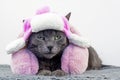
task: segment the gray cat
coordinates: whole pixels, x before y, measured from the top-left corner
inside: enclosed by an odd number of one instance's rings
[[[29,50],[35,54],[39,61],[39,66],[40,64],[39,70],[39,74],[48,75],[65,75],[66,73],[61,70],[61,57],[64,50],[68,45],[69,44],[68,39],[67,39],[65,34],[63,32],[54,30],[43,30],[45,31],[41,31],[36,33],[32,33],[32,34],[29,38],[28,40],[27,47]]]
[[[64,50],[64,49],[68,46],[69,42],[67,38],[63,32],[55,30],[43,30],[45,31],[41,31],[36,33],[32,33],[32,34],[29,38],[28,40],[27,47],[29,50],[35,54],[39,61],[40,66],[39,70],[39,74],[48,75],[58,75],[60,76],[63,75],[67,74],[65,73],[61,70],[61,57]],[[89,52],[89,56],[88,69],[99,69],[101,66],[101,61],[99,57],[93,47],[90,47],[88,48]]]
[[[27,48],[36,55],[37,59],[38,57],[39,65],[40,65],[38,74],[45,75],[51,75],[62,76],[67,74],[65,72],[61,70],[61,57],[64,50],[67,46],[68,46],[69,42],[66,36],[63,32],[55,30],[43,30],[45,31],[41,31],[36,33],[32,33],[28,40],[27,44]],[[93,47],[89,47],[88,49],[89,53],[89,59],[88,66],[88,70],[91,69],[100,69],[102,64],[102,62],[96,52]],[[69,13],[66,17],[69,21],[70,14],[72,13]]]

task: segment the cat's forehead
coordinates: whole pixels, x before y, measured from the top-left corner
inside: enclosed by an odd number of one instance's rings
[[[43,35],[55,35],[56,33],[56,31],[54,30],[45,30],[44,32],[43,30]]]

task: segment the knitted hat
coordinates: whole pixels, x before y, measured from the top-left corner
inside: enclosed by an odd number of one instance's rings
[[[69,23],[66,17],[64,16],[62,16],[56,13],[51,12],[49,8],[50,7],[45,7],[37,11],[36,15],[30,18],[25,20],[24,23],[24,33],[23,37],[19,38],[11,43],[6,47],[6,50],[8,54],[17,52],[18,51],[26,46],[26,40],[28,39],[32,32],[38,32],[43,30],[50,29],[62,31],[65,33],[70,43],[71,43],[78,46],[83,47],[89,47],[89,43],[83,38],[77,35],[72,33],[70,30]]]

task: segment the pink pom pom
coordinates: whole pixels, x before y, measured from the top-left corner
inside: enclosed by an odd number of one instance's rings
[[[47,6],[44,7],[37,10],[36,15],[42,14],[45,13],[50,12],[50,8]]]
[[[38,61],[35,55],[29,51],[25,49],[23,49],[13,54],[12,55],[12,61],[11,68],[13,73],[18,74],[26,74],[30,75],[35,74],[38,72],[39,66]]]

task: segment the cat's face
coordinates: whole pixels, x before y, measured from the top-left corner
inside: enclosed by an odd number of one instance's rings
[[[59,54],[60,54],[60,51],[61,53],[68,44],[68,41],[65,34],[63,32],[54,30],[43,30],[45,31],[41,31],[36,33],[32,33],[28,40],[27,44],[27,48],[32,52],[38,57],[44,57],[48,59],[50,59]]]

